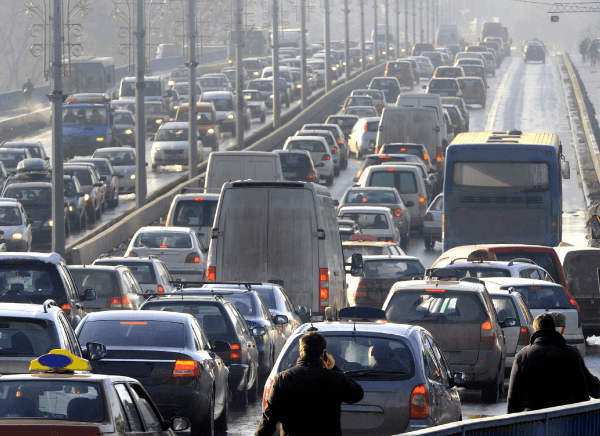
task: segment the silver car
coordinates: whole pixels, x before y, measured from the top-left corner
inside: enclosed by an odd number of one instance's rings
[[[346,219],[350,219],[358,223],[364,235],[371,235],[375,237],[377,241],[391,242],[399,245],[401,241],[401,237],[390,209],[385,207],[367,206],[359,206],[355,207],[349,205],[339,209],[338,213],[338,217]]]
[[[0,229],[3,233],[0,237],[7,242],[0,245],[0,251],[31,251],[32,241],[32,226],[33,220],[28,218],[25,210],[19,201],[12,198],[0,198]]]
[[[194,229],[183,227],[151,227],[141,227],[133,237],[126,252],[124,257],[138,257],[154,255],[164,262],[173,278],[183,281],[199,282],[204,280],[206,268],[206,259],[203,248]]]
[[[348,138],[348,144],[349,152],[354,154],[354,156],[358,159],[363,155],[371,153],[374,153],[375,149],[377,134],[379,125],[380,117],[372,116],[374,117],[361,118],[355,123]],[[353,110],[357,108],[349,108]]]
[[[420,73],[419,76],[421,78],[425,77],[426,78],[432,78],[435,69],[429,58],[425,56],[415,56],[408,58],[416,60],[419,66]]]
[[[124,194],[135,193],[136,165],[136,153],[134,148],[128,147],[110,147],[97,149],[92,156],[95,158],[107,158],[111,162],[116,174],[124,176],[120,179],[119,194]]]
[[[94,261],[92,265],[111,265],[115,266],[120,265],[126,266],[133,274],[145,294],[167,294],[173,292],[176,288],[171,282],[173,280],[165,264],[155,256],[143,257],[109,257],[103,256]]]
[[[329,185],[333,184],[334,172],[334,160],[325,138],[321,136],[294,136],[287,139],[283,147],[284,150],[303,150],[309,152],[317,170],[319,177],[325,179],[325,184]]]
[[[189,157],[188,142],[189,144],[188,123],[184,122],[169,122],[164,124],[159,128],[151,149],[151,161],[152,171],[157,172],[160,166],[169,165],[188,165]],[[196,145],[199,163],[203,160],[203,146],[199,137]]]
[[[439,194],[430,205],[425,216],[422,232],[424,240],[425,248],[429,250],[433,249],[436,241],[442,242],[443,211],[443,194]]]

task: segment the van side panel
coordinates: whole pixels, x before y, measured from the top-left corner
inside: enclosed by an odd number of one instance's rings
[[[251,179],[252,180],[281,180],[281,171],[277,171],[277,166],[275,160],[279,160],[278,156],[267,159],[263,157],[259,158],[250,158],[246,160],[243,168],[244,172],[243,180]]]
[[[337,218],[337,210],[334,206],[331,197],[319,196],[319,207],[325,233],[325,240],[319,240],[326,252],[320,258],[320,267],[327,267],[329,270],[329,306],[338,309],[348,306],[345,282],[345,273],[342,247]]]
[[[229,159],[221,157],[210,162],[205,185],[207,192],[214,193],[220,192],[224,183],[231,181],[241,180],[243,173],[243,161],[239,159]]]
[[[592,248],[590,249],[572,250],[565,254],[562,264],[569,292],[575,298],[581,309],[580,314],[582,318],[582,327],[586,330],[591,330],[600,331],[600,250]]]

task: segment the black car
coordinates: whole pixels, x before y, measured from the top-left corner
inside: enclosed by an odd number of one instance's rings
[[[301,150],[275,150],[276,153],[279,154],[283,175],[285,179],[291,181],[314,182],[318,182],[319,178],[317,170],[311,157],[308,151]]]
[[[115,130],[115,134],[119,141],[124,145],[134,146],[135,142],[135,122],[133,117],[133,113],[128,110],[120,109],[113,112]]]
[[[117,174],[108,158],[97,158],[88,157],[84,158],[76,158],[69,160],[69,163],[90,163],[94,165],[100,175],[100,179],[103,183],[106,190],[104,197],[105,203],[104,201],[105,207],[115,208],[118,204],[119,200],[119,194],[120,186],[119,179],[125,178],[123,174]]]
[[[258,350],[254,339],[247,324],[235,304],[218,295],[205,296],[187,295],[179,293],[179,295],[148,300],[140,307],[140,311],[153,310],[192,313],[200,323],[211,341],[222,341],[230,344],[230,349],[217,352],[229,369],[229,386],[233,392],[235,404],[240,407],[246,407],[249,398],[253,400],[258,396]]]
[[[156,133],[161,125],[168,120],[169,117],[167,112],[164,107],[163,103],[160,101],[146,101],[144,105],[146,126],[146,133]],[[173,92],[171,89],[169,92]]]
[[[77,178],[69,175],[64,175],[64,190],[68,206],[69,227],[79,231],[85,230],[87,226],[87,220],[85,195]]]
[[[4,147],[0,147],[0,160],[4,165],[8,172],[14,174],[17,170],[17,166],[21,161],[25,159],[29,159],[32,157],[27,149],[9,148]]]
[[[52,184],[48,182],[28,182],[12,184],[6,187],[3,193],[4,197],[17,199],[24,207],[28,217],[33,220],[32,229],[33,244],[44,244],[51,243],[53,222],[52,217]],[[66,236],[70,236],[70,228],[68,216],[68,204],[66,198],[64,201],[64,215],[65,219],[64,223]]]
[[[78,326],[76,333],[80,343],[97,342],[101,338],[107,350],[107,358],[91,362],[93,373],[133,377],[140,382],[149,394],[163,416],[183,416],[191,421],[192,435],[210,434],[213,425],[221,430],[226,430],[228,414],[228,372],[222,360],[214,351],[229,350],[229,344],[215,342],[211,344],[203,329],[194,317],[184,313],[175,313],[168,311],[110,311],[90,313]]]
[[[540,44],[527,44],[524,49],[524,62],[526,63],[530,61],[540,61],[545,64],[545,52],[544,47]]]

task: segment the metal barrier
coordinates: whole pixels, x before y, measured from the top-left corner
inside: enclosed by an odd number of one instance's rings
[[[409,433],[413,436],[423,435],[434,436],[489,436],[495,435],[502,436],[528,436],[532,435],[555,436],[575,435],[580,436],[600,434],[600,401],[593,400],[586,402],[534,411],[473,420],[454,423],[417,431]]]

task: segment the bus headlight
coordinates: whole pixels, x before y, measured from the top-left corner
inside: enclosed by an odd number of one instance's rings
[[[89,194],[85,193],[87,194],[84,194],[84,199],[86,202],[89,201],[90,197]]]
[[[96,141],[99,142],[104,142],[105,140],[105,138],[103,137],[96,137]]]
[[[128,129],[123,132],[127,135],[129,135],[133,134],[133,133],[132,129]]]
[[[18,240],[22,239],[23,235],[22,234],[17,232],[18,233],[14,233],[12,236],[13,239],[18,239]]]

